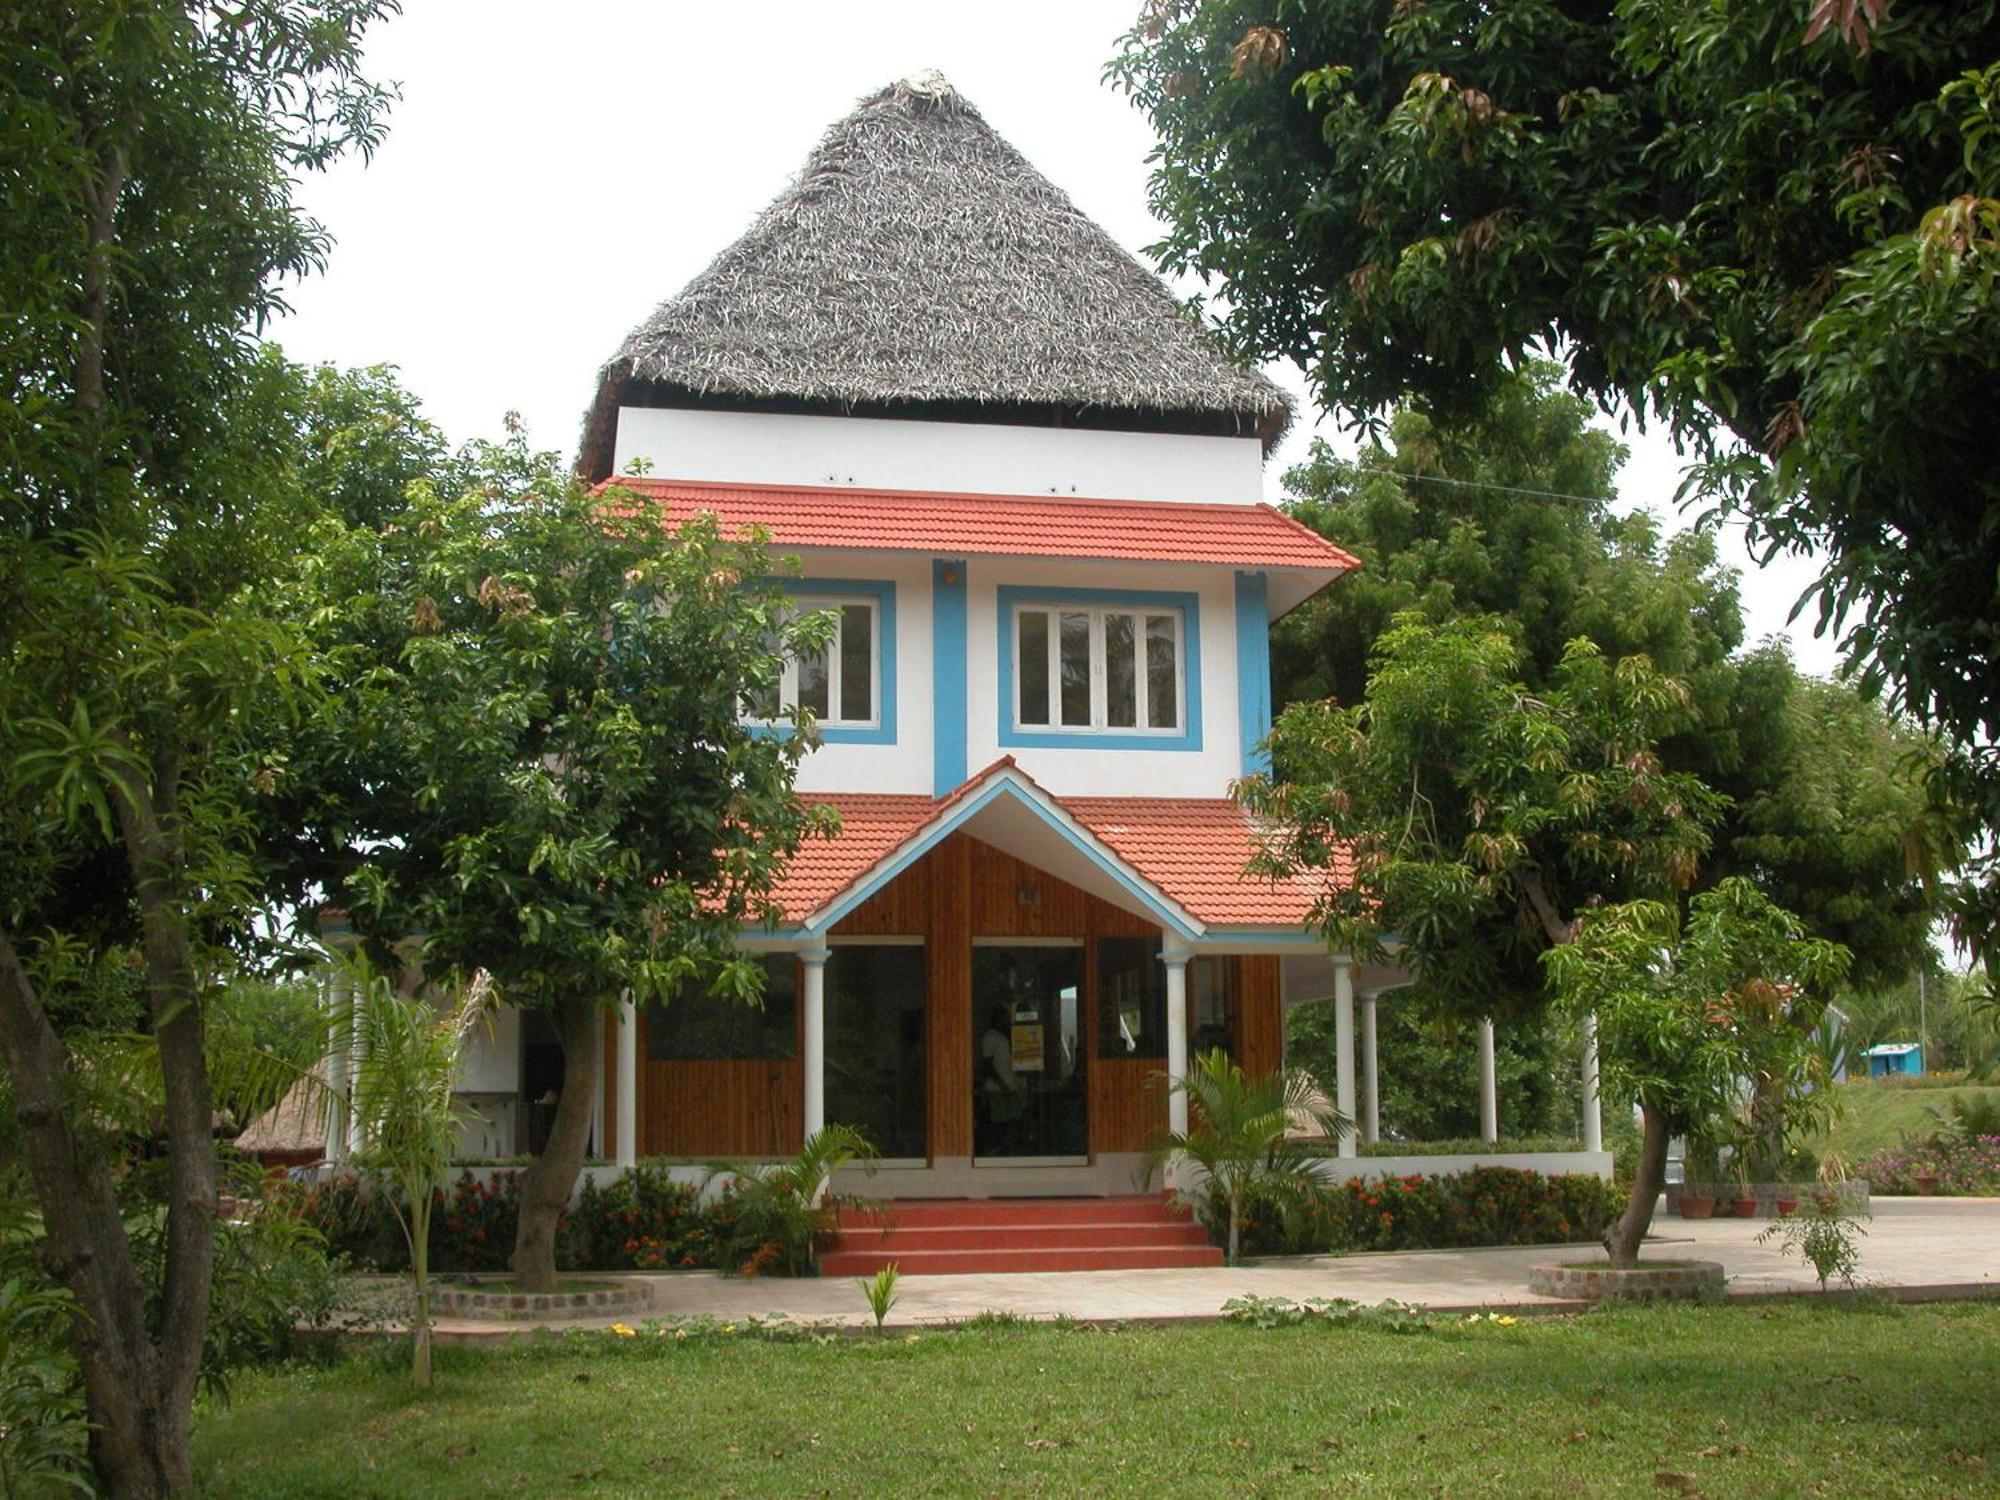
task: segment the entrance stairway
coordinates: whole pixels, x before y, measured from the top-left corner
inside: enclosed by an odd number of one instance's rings
[[[1221,1266],[1223,1257],[1200,1226],[1158,1194],[1080,1199],[902,1200],[884,1204],[876,1211],[841,1208],[837,1242],[819,1258],[822,1276],[869,1276],[893,1261],[902,1275],[995,1273]]]

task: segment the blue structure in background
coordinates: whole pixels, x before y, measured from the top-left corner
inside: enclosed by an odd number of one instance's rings
[[[1885,1043],[1866,1049],[1863,1054],[1868,1059],[1869,1077],[1902,1076],[1921,1076],[1925,1072],[1921,1046],[1917,1043]]]

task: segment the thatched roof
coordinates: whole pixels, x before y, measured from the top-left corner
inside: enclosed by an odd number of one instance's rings
[[[1166,287],[1005,142],[943,78],[932,72],[882,89],[828,131],[798,177],[735,244],[638,328],[604,369],[584,434],[582,468],[594,480],[609,474],[619,404],[673,404],[688,397],[829,404],[843,409],[897,407],[1043,408],[1130,418],[1123,425],[1184,430],[1191,420],[1276,441],[1290,417],[1289,401],[1269,379],[1233,363]]]

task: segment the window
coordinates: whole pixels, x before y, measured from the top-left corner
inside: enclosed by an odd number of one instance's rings
[[[764,969],[764,988],[761,1006],[703,989],[687,988],[665,1004],[646,1007],[648,1057],[655,1061],[761,1060],[791,1059],[797,1051],[798,960],[792,954],[767,954],[757,960]]]
[[[926,951],[918,944],[835,945],[825,967],[826,1072],[824,1090],[826,1118],[859,1129],[886,1158],[917,1159],[927,1155]]]
[[[1118,731],[1177,735],[1183,728],[1181,676],[1183,616],[1179,608],[1108,605],[1017,605],[1014,617],[1018,690],[1014,721],[1020,729],[1056,731]]]
[[[743,717],[765,733],[786,734],[789,726],[776,722],[796,706],[812,711],[826,743],[890,744],[896,741],[895,587],[894,583],[843,579],[783,580],[799,611],[825,611],[832,617],[833,635],[826,648],[797,660],[787,660],[775,688],[744,700]]]
[[[1189,962],[1187,973],[1187,999],[1190,1055],[1216,1048],[1235,1055],[1236,983],[1238,964],[1234,959],[1223,957],[1196,957]]]
[[[1164,1058],[1166,1054],[1166,980],[1159,938],[1116,937],[1099,939],[1097,954],[1098,1055],[1102,1058]]]
[[[875,601],[801,596],[795,601],[798,612],[828,611],[834,618],[834,635],[825,648],[786,662],[777,689],[749,703],[747,717],[770,722],[796,706],[809,709],[823,726],[872,727],[880,721],[877,687],[877,644],[881,633]]]

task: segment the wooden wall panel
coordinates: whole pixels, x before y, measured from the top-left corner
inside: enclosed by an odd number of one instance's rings
[[[796,1152],[803,1138],[803,1066],[796,1059],[646,1062],[642,1067],[641,1120],[642,1155],[702,1158],[717,1156],[781,1156]]]
[[[889,885],[865,902],[832,930],[837,937],[922,935],[926,932],[929,916],[929,892],[934,864],[941,849],[899,875]]]
[[[922,929],[926,937],[928,986],[927,1042],[928,1050],[927,1106],[930,1157],[968,1157],[972,1152],[972,1038],[970,890],[972,842],[961,835],[952,835],[928,855],[928,909]]]
[[[1165,1058],[1093,1059],[1090,1073],[1091,1141],[1094,1152],[1142,1152],[1150,1147],[1155,1136],[1166,1128],[1168,1119]]]
[[[1159,928],[985,844],[970,840],[971,848],[971,932],[978,937],[1010,936],[1088,938],[1100,935],[1155,935]]]
[[[1237,977],[1236,1060],[1252,1077],[1276,1072],[1283,1065],[1283,1021],[1280,988],[1280,959],[1274,955],[1239,956]]]

